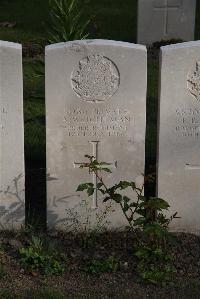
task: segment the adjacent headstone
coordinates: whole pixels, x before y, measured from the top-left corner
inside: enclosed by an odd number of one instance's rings
[[[47,130],[47,170],[48,174],[47,183],[48,226],[67,229],[67,213],[75,216],[74,222],[78,223],[81,217],[87,217],[85,210],[80,203],[88,197],[82,192],[76,192],[77,186],[84,182],[93,182],[96,186],[97,178],[86,170],[78,167],[84,162],[88,162],[84,155],[92,155],[99,160],[111,163],[112,174],[104,175],[106,182],[110,185],[121,180],[136,180],[141,184],[143,180],[145,148],[145,122],[147,61],[146,60],[146,47],[122,42],[99,40],[85,40],[51,45],[46,48],[46,108]],[[127,224],[119,207],[115,206],[115,212],[110,214],[111,227],[118,228]],[[88,205],[97,213],[106,206],[102,202],[102,195],[95,192]]]
[[[161,48],[161,67],[160,100],[159,134],[158,183],[158,196],[163,198],[170,202],[172,212],[177,211],[181,219],[177,219],[172,225],[173,230],[200,234],[200,138],[200,41],[167,46]]]
[[[138,33],[137,42],[141,44],[145,44],[149,45],[157,41],[175,39],[181,39],[185,41],[190,41],[194,39],[195,20],[196,0],[138,0]]]
[[[15,43],[0,41],[0,225],[1,229],[19,229],[24,222],[25,214],[24,183],[24,143],[23,120],[23,85],[22,70],[22,49],[21,45]]]

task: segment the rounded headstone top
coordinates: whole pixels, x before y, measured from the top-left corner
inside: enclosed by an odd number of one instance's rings
[[[98,39],[92,39],[90,40],[77,40],[65,42],[58,43],[49,45],[45,47],[46,50],[50,50],[68,47],[72,47],[74,45],[78,45],[82,46],[83,45],[87,46],[91,45],[95,45],[100,46],[98,45],[107,46],[112,46],[130,48],[146,51],[147,51],[146,46],[143,45],[126,42],[110,40]]]
[[[5,41],[0,40],[0,47],[5,47],[9,48],[22,49],[22,45],[18,43],[11,42]]]

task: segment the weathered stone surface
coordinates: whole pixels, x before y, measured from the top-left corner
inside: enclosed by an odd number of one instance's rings
[[[22,47],[18,44],[8,42],[0,41],[0,170],[0,225],[2,229],[20,228],[24,221],[25,214],[24,191],[24,144],[23,121],[23,94],[22,61]]]
[[[177,211],[181,218],[176,220],[172,226],[172,230],[196,233],[200,234],[200,183],[199,185],[200,172],[200,97],[199,99],[200,89],[199,81],[200,75],[200,70],[199,66],[200,58],[200,41],[196,42],[191,42],[168,46],[161,48],[161,69],[160,112],[159,146],[158,171],[158,195],[169,201],[172,211]]]
[[[68,229],[70,221],[74,229],[80,230],[84,228],[87,216],[91,214],[91,227],[94,229],[101,214],[107,204],[102,204],[102,195],[95,193],[88,203],[88,213],[84,200],[88,201],[86,194],[76,192],[76,188],[80,183],[93,181],[96,185],[96,177],[89,174],[87,170],[79,168],[81,162],[87,161],[85,154],[96,156],[98,160],[112,163],[110,166],[113,174],[103,175],[109,185],[122,180],[132,180],[143,181],[142,173],[144,173],[145,127],[146,85],[146,48],[142,46],[120,42],[100,40],[90,40],[86,41],[77,41],[52,45],[46,48],[46,107],[47,129],[47,169],[48,226]],[[114,206],[115,212],[110,213],[110,228],[119,228],[126,223],[118,206]]]
[[[181,39],[185,41],[190,41],[194,39],[195,20],[196,0],[138,0],[138,35],[137,42],[141,44],[145,44],[149,45],[156,41],[175,39]]]

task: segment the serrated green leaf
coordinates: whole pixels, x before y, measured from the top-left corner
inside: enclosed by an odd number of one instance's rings
[[[100,166],[105,165],[111,165],[111,163],[103,162],[99,162],[99,165],[102,165]]]
[[[118,193],[114,194],[113,198],[112,198],[115,202],[120,203],[121,203],[122,199],[122,195],[120,194],[116,194]]]
[[[82,191],[88,189],[88,184],[86,183],[82,184],[81,184],[78,186],[76,191]]]
[[[136,186],[135,182],[131,182],[131,186],[134,191],[136,187]]]
[[[131,186],[131,183],[127,181],[119,181],[121,182],[117,185],[122,189],[125,189]]]
[[[160,198],[154,197],[150,197],[149,200],[148,200],[142,205],[146,208],[150,208],[158,211],[165,210],[169,210],[167,209],[171,206],[166,201]]]
[[[94,160],[93,160],[91,164],[92,166],[96,166],[100,164],[99,163],[96,159]]]
[[[131,207],[135,207],[133,208],[138,207],[138,204],[134,202],[133,202],[128,205]]]
[[[103,183],[99,182],[98,184],[97,182],[97,187],[98,189],[102,187],[103,185]]]
[[[131,222],[133,221],[133,216],[132,214],[129,218],[128,216],[128,221]]]
[[[87,189],[87,192],[88,196],[89,196],[93,195],[94,191],[94,188],[90,187]]]
[[[93,188],[93,183],[85,183],[81,184],[78,186],[76,191],[83,191],[89,188]]]
[[[129,206],[127,202],[124,202],[123,210],[125,213],[129,210]]]
[[[106,172],[111,173],[113,172],[108,168],[102,168],[100,169]]]
[[[168,233],[167,229],[160,224],[156,222],[155,223],[146,225],[144,228],[144,232],[146,235],[153,234],[157,236],[159,238],[160,238],[168,234]]]
[[[137,218],[134,222],[134,226],[139,226],[143,225],[146,221],[147,220],[143,217],[141,217]]]
[[[139,193],[138,198],[140,201],[145,201],[146,203],[146,197],[140,194]]]
[[[107,193],[106,192],[106,191],[100,188],[98,190],[103,194]]]
[[[112,198],[108,197],[105,197],[103,200],[103,202],[106,202]]]
[[[125,196],[123,196],[123,201],[127,203],[131,200],[129,197]]]

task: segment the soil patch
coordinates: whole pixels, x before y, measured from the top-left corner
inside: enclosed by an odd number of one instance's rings
[[[65,234],[60,233],[40,235],[41,238],[48,238],[48,241],[55,244],[55,248],[65,256],[65,262],[66,270],[64,274],[60,275],[43,276],[38,273],[28,273],[20,266],[19,259],[19,247],[28,247],[31,237],[24,234],[16,234],[4,232],[0,234],[1,249],[0,256],[3,266],[3,272],[0,270],[0,298],[31,298],[30,291],[28,297],[24,295],[30,290],[34,291],[43,288],[52,288],[60,292],[66,298],[160,298],[200,298],[200,237],[188,234],[176,234],[176,242],[172,245],[173,259],[173,263],[175,268],[175,272],[170,283],[164,286],[147,285],[140,281],[136,273],[137,259],[134,255],[134,247],[135,241],[134,236],[129,232],[107,233],[92,236]],[[104,261],[110,257],[119,265],[114,271],[95,272],[88,268],[92,261]],[[5,291],[10,293],[14,297],[5,297]]]

